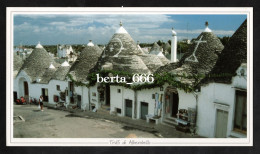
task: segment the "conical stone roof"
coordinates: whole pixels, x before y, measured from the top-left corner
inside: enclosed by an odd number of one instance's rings
[[[19,71],[23,64],[23,62],[22,58],[15,53],[13,55],[13,70],[15,71]]]
[[[168,42],[163,45],[163,50],[166,51],[170,48],[171,48],[171,46]]]
[[[142,52],[143,51],[139,50],[138,46],[132,38],[124,28],[123,29],[122,23],[120,23],[120,27],[112,37],[106,47],[104,51],[107,56],[115,56],[123,55],[121,56],[130,55],[135,55],[142,54]]]
[[[160,51],[160,46],[155,42],[150,50],[150,54],[154,54],[157,55]]]
[[[87,76],[89,72],[89,70],[95,66],[102,52],[100,48],[97,46],[86,46],[83,50],[80,55],[76,61],[72,66],[70,70],[70,73],[73,77],[75,79],[78,81],[86,81]]]
[[[29,77],[30,77],[32,82],[34,82],[36,79],[37,78],[42,76],[52,63],[55,66],[53,67],[58,67],[58,65],[48,53],[39,43],[36,47],[25,61],[21,69],[22,70],[26,72]]]
[[[143,61],[148,68],[151,72],[152,73],[154,72],[159,68],[164,65],[159,57],[155,55],[145,54],[146,55],[142,55],[140,56]]]
[[[172,65],[174,64],[169,64],[163,67],[158,69],[159,71],[157,72],[162,73],[161,70],[164,70],[173,74],[178,75],[182,75],[184,74],[188,76],[199,75],[204,76],[208,74],[213,68],[215,65],[219,55],[223,49],[224,47],[223,45],[216,35],[212,32],[208,30],[210,28],[206,27],[207,31],[203,31],[196,39],[196,40],[190,47],[188,51],[182,58],[179,63]],[[182,78],[180,81],[184,83],[188,83],[190,84],[194,83],[195,80],[192,78]]]
[[[130,56],[111,57],[113,61],[113,70],[122,71],[122,72],[135,73],[151,73],[147,66],[146,65],[140,57],[136,55],[131,55],[133,56],[128,57]]]
[[[236,31],[232,36],[222,52],[219,56],[219,58],[217,61],[215,66],[211,72],[212,76],[211,80],[213,78],[215,82],[226,83],[231,83],[232,79],[232,77],[236,75],[236,71],[240,66],[243,63],[247,63],[247,20],[245,20]],[[216,77],[213,77],[217,75],[221,75]]]
[[[109,43],[103,52],[102,57],[100,57],[98,62],[95,67],[90,71],[93,72],[100,70],[106,70],[123,71],[131,73],[149,73],[153,72],[158,68],[163,65],[167,61],[163,57],[161,58],[155,55],[151,55],[143,53],[142,49],[135,42],[127,32],[127,31],[123,29],[122,24],[120,24],[120,27],[113,36]]]
[[[185,53],[180,62],[181,65],[188,65],[184,68],[188,68],[190,73],[192,73],[204,75],[210,72],[211,70],[214,66],[218,58],[219,53],[220,54],[224,47],[223,45],[216,35],[212,32],[202,32],[191,46],[186,54]]]
[[[142,51],[139,50],[137,44],[135,42],[128,33],[115,33],[109,42],[105,49],[105,54],[108,56],[123,55],[135,55],[142,54]]]
[[[58,68],[57,69],[54,74],[53,73],[52,79],[61,80],[62,81],[66,79],[66,76],[69,71],[71,66],[61,66]]]
[[[13,53],[13,77],[16,77],[21,68],[23,64],[23,62],[22,58],[15,53]]]

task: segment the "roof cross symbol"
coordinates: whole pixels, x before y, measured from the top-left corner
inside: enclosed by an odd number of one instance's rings
[[[202,35],[198,41],[194,41],[197,43],[195,48],[192,54],[193,55],[191,55],[185,59],[185,61],[196,62],[198,62],[198,60],[195,54],[196,54],[197,49],[200,43],[207,43],[207,41],[202,41],[203,36]]]
[[[120,49],[118,53],[113,56],[114,57],[118,57],[118,56],[122,51],[123,50],[124,50],[123,44],[121,40],[118,38],[114,38],[120,42]]]

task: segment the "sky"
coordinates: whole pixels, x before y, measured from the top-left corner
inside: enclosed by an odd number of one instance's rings
[[[209,27],[218,37],[231,36],[242,23],[246,19],[246,15],[181,15],[159,14],[91,14],[77,14],[62,15],[54,14],[33,14],[29,15],[14,15],[14,45],[36,45],[39,41],[43,45],[70,44],[87,44],[91,39],[96,44],[107,44],[119,26],[120,21],[122,21],[124,27],[135,41],[139,41],[142,43],[152,43],[156,41],[161,40],[165,42],[171,39],[171,28],[174,27],[174,29],[177,33],[178,40],[196,38],[205,28],[205,21],[209,21]]]

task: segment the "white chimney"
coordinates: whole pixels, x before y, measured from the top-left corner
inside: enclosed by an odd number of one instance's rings
[[[177,34],[173,29],[172,27],[172,33],[171,48],[171,62],[175,62],[173,63],[177,62]]]

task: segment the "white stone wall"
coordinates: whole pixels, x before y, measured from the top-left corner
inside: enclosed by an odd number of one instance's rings
[[[115,110],[116,112],[116,108],[122,109],[121,110],[121,114],[117,114],[120,116],[124,116],[125,115],[125,111],[124,111],[125,109],[123,103],[124,105],[123,94],[123,90],[121,89],[124,89],[124,87],[118,86],[110,86],[110,113],[114,112]],[[122,92],[118,93],[118,89],[120,89],[121,91]],[[133,99],[132,99],[133,101],[135,100]],[[134,96],[133,94],[132,97]],[[131,99],[130,97],[129,99]]]
[[[30,96],[37,99],[38,100],[40,96],[41,94],[42,96],[42,88],[47,88],[48,90],[48,98],[49,100],[53,98],[50,98],[49,85],[47,84],[40,84],[34,83],[36,84],[30,84],[29,91]]]
[[[51,80],[48,85],[50,86],[48,86],[49,98],[49,103],[51,104],[55,104],[54,99],[54,95],[60,96],[59,92],[60,93],[61,92],[65,92],[65,89],[68,88],[68,82],[66,81],[55,80]],[[60,90],[57,90],[57,85],[61,86],[60,87]]]
[[[99,97],[97,89],[97,84],[93,85],[95,86],[89,87],[89,90],[90,94],[89,92],[90,99],[90,103],[96,104],[95,105],[97,109],[101,107],[101,103],[97,102],[99,101]],[[92,95],[95,94],[96,94],[96,96]]]
[[[81,109],[84,110],[88,110],[89,108],[89,100],[88,96],[89,98],[88,93],[89,89],[85,86],[81,86],[77,87],[75,85],[75,92],[77,95],[81,95]]]
[[[67,55],[67,53],[66,49],[60,49],[62,50],[58,49],[58,56],[59,58],[64,57],[68,56]]]
[[[187,93],[183,90],[178,89],[179,101],[179,109],[183,109],[194,108],[196,107],[196,98],[193,93]]]
[[[233,130],[233,126],[235,111],[235,94],[236,88],[248,89],[247,88],[247,82],[245,77],[238,76],[234,76],[232,80],[232,84],[212,83],[209,84],[202,87],[201,86],[201,91],[199,95],[198,104],[197,130],[197,133],[202,136],[209,137],[215,137],[216,117],[217,108],[218,109],[224,110],[228,112],[228,120],[227,133],[227,137],[231,135],[233,136],[240,137],[244,137],[246,136],[232,131]],[[220,104],[225,104],[223,108],[223,105]]]
[[[121,109],[121,114],[116,114],[120,116],[125,116],[125,100],[127,99],[132,100],[132,118],[134,118],[134,110],[135,106],[134,102],[135,100],[134,95],[135,95],[133,90],[120,86],[110,86],[110,113],[115,112],[116,112],[116,108]],[[120,93],[118,93],[118,89],[120,89]]]
[[[14,90],[12,90],[17,92],[17,97],[20,98],[22,96],[24,96],[24,88],[23,81],[27,81],[29,90],[29,96],[30,98],[31,83],[30,85],[31,81],[30,83],[31,80],[26,73],[27,72],[21,71],[16,77],[13,81],[13,86]]]
[[[155,99],[152,99],[152,94],[158,93],[159,94],[163,94],[163,103],[164,101],[164,91],[165,89],[162,91],[161,92],[159,87],[151,89],[144,89],[140,91],[137,91],[137,119],[140,119],[141,117],[141,102],[145,102],[148,103],[148,114],[153,115],[155,115]]]

